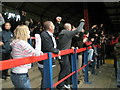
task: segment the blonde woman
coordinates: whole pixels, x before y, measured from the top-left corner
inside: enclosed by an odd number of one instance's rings
[[[21,26],[17,26],[14,33],[14,38],[12,42],[11,41],[12,50],[11,54],[13,58],[20,58],[25,57],[36,56],[40,56],[38,55],[42,54],[41,49],[41,43],[40,39],[41,40],[39,35],[37,35],[38,37],[36,44],[36,48],[34,49],[27,41],[29,37],[30,39],[30,32],[27,26],[23,25],[19,25]],[[26,65],[22,65],[12,68],[11,71],[11,78],[13,85],[14,83],[15,88],[22,88],[22,90],[23,90],[27,89],[27,90],[31,88],[30,81],[28,75],[28,68],[29,70],[31,68],[31,64],[24,64]]]

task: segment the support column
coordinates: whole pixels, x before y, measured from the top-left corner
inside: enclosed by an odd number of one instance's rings
[[[84,4],[83,2],[84,9],[84,13],[85,25],[85,30],[89,30],[89,20],[88,7],[88,3],[86,1]]]

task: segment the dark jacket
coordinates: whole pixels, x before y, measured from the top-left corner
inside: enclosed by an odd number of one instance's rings
[[[43,31],[41,34],[41,38],[42,46],[41,45],[42,52],[51,52],[57,54],[59,53],[59,50],[55,48],[54,49],[54,44],[51,37],[48,33],[47,31]]]
[[[120,60],[120,42],[116,44],[115,44],[114,48],[114,52],[117,60]]]
[[[42,52],[45,52],[43,53],[47,52],[51,52],[57,54],[59,53],[59,49],[55,48],[54,49],[54,44],[52,38],[48,33],[47,31],[43,31],[41,34],[41,40],[42,44],[41,47]],[[39,61],[38,63],[43,64],[43,61]]]
[[[13,33],[9,30],[3,30],[2,33],[2,41],[4,44],[2,47],[2,53],[10,53],[11,51],[11,49],[10,42],[13,37]]]
[[[78,36],[75,35],[72,39],[72,45],[70,46],[77,48],[75,47],[82,48],[84,43],[83,42],[83,37],[84,33],[80,32]],[[79,55],[82,55],[82,52],[80,52]]]
[[[76,34],[72,39],[72,45],[71,46],[75,47],[82,48],[84,43],[83,42],[83,35],[85,35],[81,32],[80,31],[79,35],[76,36]]]
[[[60,24],[56,22],[55,25],[55,30],[54,34],[57,38],[58,37],[60,32],[61,32],[63,28],[63,24],[61,22]]]

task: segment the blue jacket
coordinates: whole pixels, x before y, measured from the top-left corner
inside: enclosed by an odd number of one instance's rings
[[[2,53],[10,53],[11,51],[11,49],[10,42],[13,37],[13,33],[9,30],[2,30],[2,41],[4,44],[2,47]]]

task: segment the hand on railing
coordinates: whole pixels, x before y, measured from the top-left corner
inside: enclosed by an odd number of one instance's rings
[[[75,49],[75,47],[71,47],[71,49]]]
[[[61,51],[59,51],[58,55],[61,54]]]
[[[61,56],[58,56],[58,59],[61,59]],[[58,55],[61,54],[61,51],[59,51]]]
[[[40,55],[43,55],[44,54],[41,50],[40,53]]]
[[[40,56],[44,54],[43,52],[36,49],[35,51],[35,55],[33,56]]]

